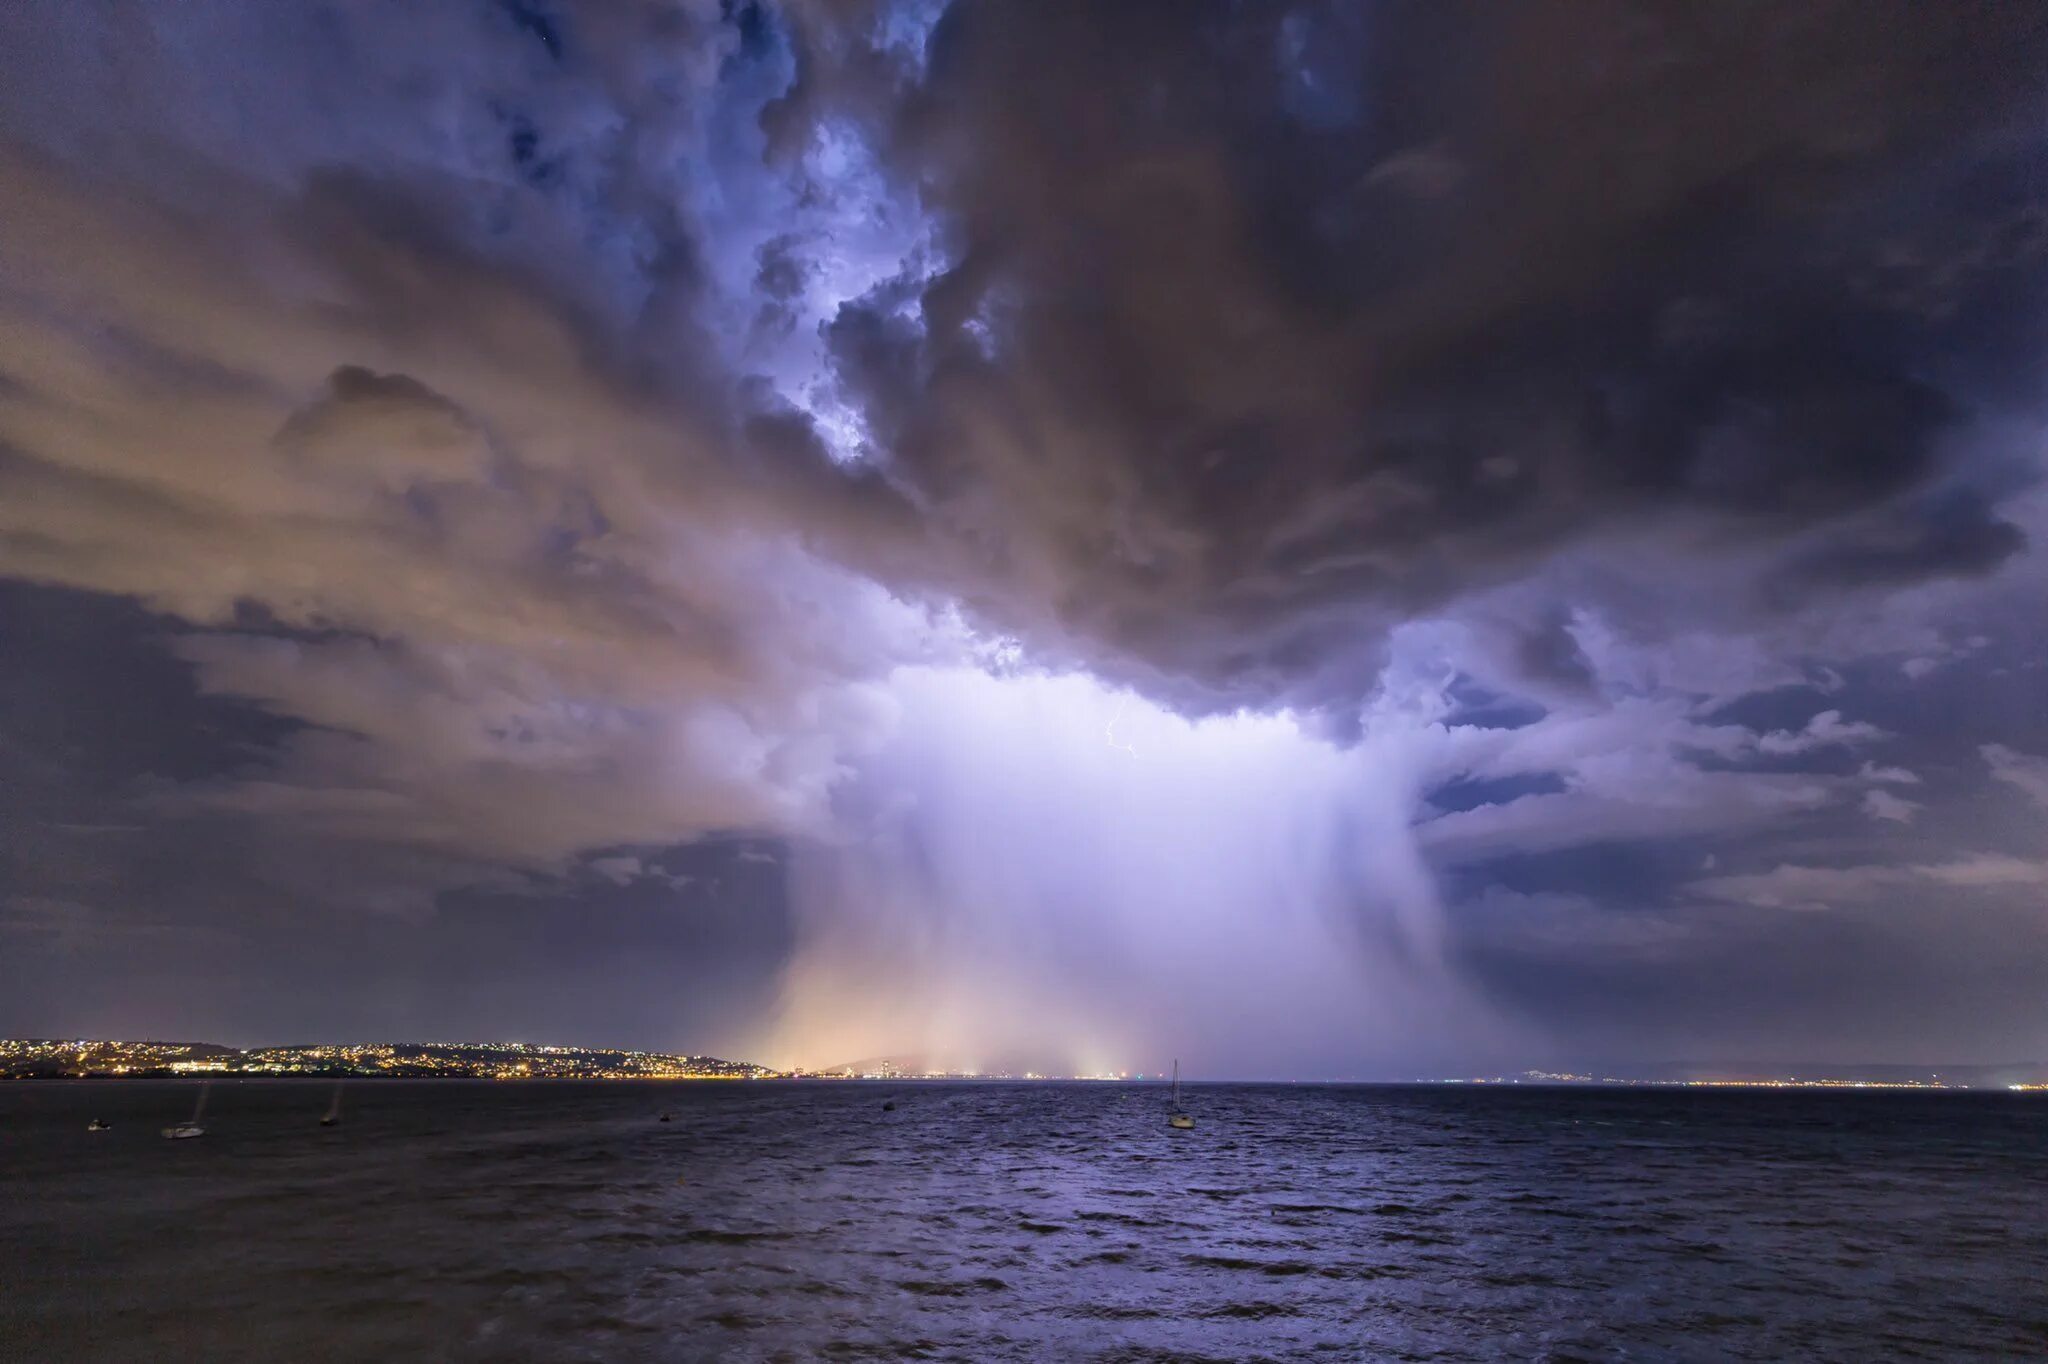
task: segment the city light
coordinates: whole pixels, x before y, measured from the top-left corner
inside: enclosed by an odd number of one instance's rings
[[[763,1078],[780,1074],[766,1067],[709,1056],[519,1043],[351,1043],[235,1049],[202,1044],[147,1041],[0,1039],[0,1077],[198,1075],[400,1077],[423,1078],[682,1080]]]

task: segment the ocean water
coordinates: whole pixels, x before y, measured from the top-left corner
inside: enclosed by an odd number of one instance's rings
[[[1168,1130],[1159,1088],[1092,1084],[510,1084],[383,1081],[351,1084],[340,1128],[317,1127],[330,1087],[294,1082],[215,1083],[202,1141],[165,1142],[157,1129],[189,1113],[192,1085],[91,1082],[0,1085],[0,1358],[11,1360],[636,1360],[1873,1359],[2032,1358],[2048,1352],[2048,1096],[1196,1085],[1194,1132]]]

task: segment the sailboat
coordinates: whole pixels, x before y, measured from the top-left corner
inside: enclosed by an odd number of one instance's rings
[[[168,1139],[186,1139],[197,1138],[205,1135],[205,1130],[200,1123],[211,1082],[202,1082],[192,1117],[186,1122],[161,1129],[161,1135]]]
[[[326,1127],[331,1127],[339,1125],[343,1083],[337,1082],[328,1108],[319,1121],[319,1125]]]
[[[1173,1076],[1171,1097],[1167,1122],[1170,1127],[1177,1129],[1192,1129],[1195,1125],[1195,1118],[1186,1111],[1182,1103],[1177,1058],[1173,1066]]]

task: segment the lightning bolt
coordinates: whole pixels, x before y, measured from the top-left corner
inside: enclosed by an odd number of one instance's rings
[[[1115,712],[1105,726],[1105,739],[1109,747],[1128,753],[1135,758],[1137,754],[1134,746],[1116,741],[1114,734],[1115,724],[1121,719],[1128,702],[1128,695],[1121,697]]]

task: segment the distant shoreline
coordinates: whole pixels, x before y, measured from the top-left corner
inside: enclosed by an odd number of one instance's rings
[[[0,1080],[245,1079],[379,1080],[612,1081],[786,1080],[807,1082],[1164,1084],[1164,1074],[1118,1071],[1070,1075],[1005,1066],[973,1071],[954,1070],[928,1056],[883,1056],[822,1067],[785,1069],[711,1055],[521,1042],[330,1042],[242,1048],[197,1041],[0,1037]],[[1627,1089],[1884,1090],[1927,1092],[2000,1092],[2048,1090],[2048,1061],[1928,1066],[1902,1064],[1683,1059],[1629,1064],[1612,1060],[1565,1068],[1373,1078],[1239,1079],[1213,1075],[1192,1084],[1345,1085],[1497,1090],[1528,1089],[1623,1090]]]
[[[353,1072],[159,1072],[137,1073],[58,1073],[0,1074],[0,1084],[233,1083],[429,1082],[528,1086],[556,1084],[693,1084],[712,1081],[763,1084],[918,1086],[1138,1086],[1163,1089],[1169,1082],[1159,1079],[1103,1079],[1083,1077],[947,1076],[858,1076],[772,1074],[755,1076],[543,1075],[517,1077],[436,1073]],[[1490,1091],[1615,1093],[1636,1092],[1912,1093],[1938,1095],[2048,1094],[2048,1083],[1947,1085],[1846,1081],[1783,1082],[1726,1080],[1701,1081],[1489,1082],[1430,1080],[1309,1080],[1225,1079],[1183,1083],[1185,1088],[1345,1088],[1432,1091]]]

